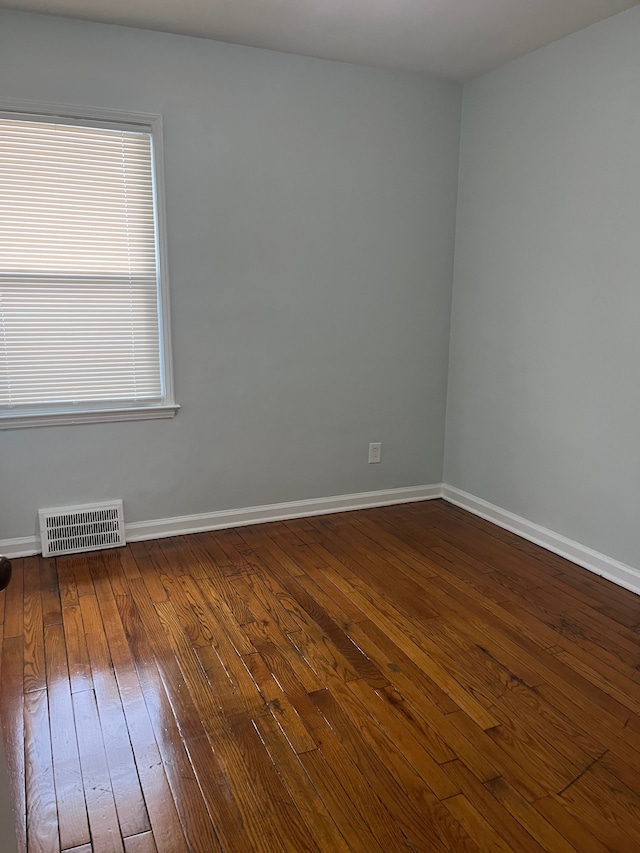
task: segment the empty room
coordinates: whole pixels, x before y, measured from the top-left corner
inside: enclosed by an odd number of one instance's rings
[[[234,0],[0,0],[0,782],[0,853],[636,853],[640,848],[640,391],[640,4],[626,0]]]

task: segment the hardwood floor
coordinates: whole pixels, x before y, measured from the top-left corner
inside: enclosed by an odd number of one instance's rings
[[[341,853],[533,851],[596,853],[640,850],[640,598],[439,500],[134,544],[124,549],[49,560],[30,558],[14,561],[14,581],[0,597],[2,711],[21,850],[140,853],[254,853]]]

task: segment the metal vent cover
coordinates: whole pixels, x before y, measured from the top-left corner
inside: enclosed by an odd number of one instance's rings
[[[46,557],[115,547],[125,545],[123,506],[122,500],[109,502],[38,510],[39,519],[42,555]]]

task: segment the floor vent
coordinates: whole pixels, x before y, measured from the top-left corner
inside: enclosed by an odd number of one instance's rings
[[[42,555],[46,557],[121,546],[125,544],[123,505],[120,501],[39,510],[39,517]]]

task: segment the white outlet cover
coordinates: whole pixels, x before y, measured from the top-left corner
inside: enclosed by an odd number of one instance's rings
[[[368,462],[371,464],[379,463],[381,460],[382,442],[372,442],[369,446],[369,453]]]

